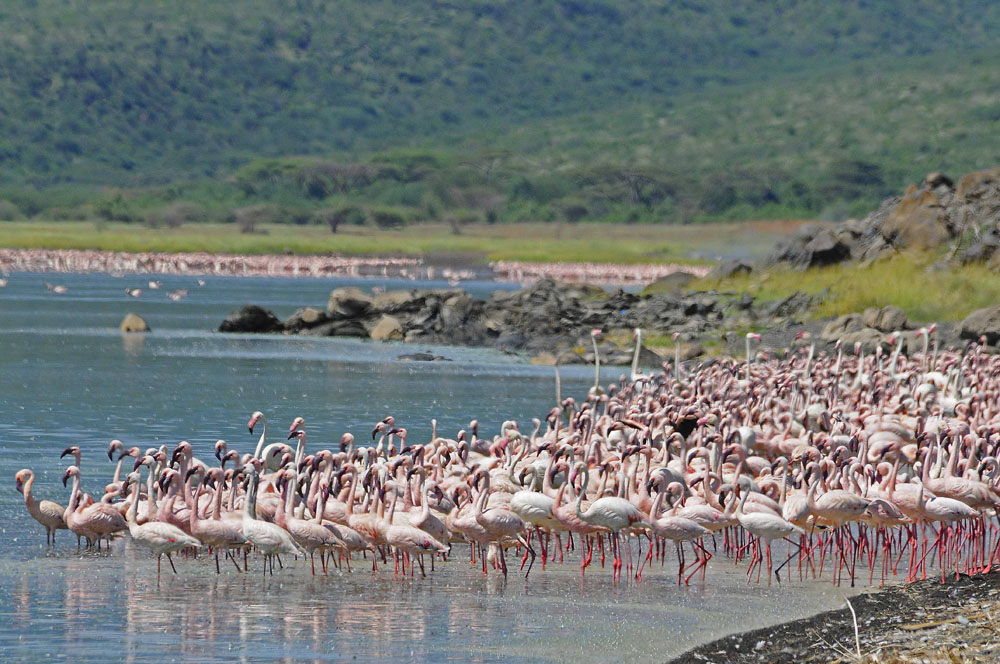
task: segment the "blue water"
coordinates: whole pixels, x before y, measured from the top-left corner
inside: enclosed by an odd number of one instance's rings
[[[68,463],[58,455],[68,444],[82,447],[83,489],[98,493],[114,471],[104,452],[113,437],[140,447],[190,440],[198,457],[211,458],[213,443],[221,437],[240,452],[251,451],[256,440],[245,427],[252,411],[263,410],[278,431],[300,415],[307,421],[309,449],[332,448],[346,430],[363,440],[374,424],[390,413],[410,432],[410,441],[427,440],[433,416],[444,434],[453,435],[476,418],[482,435],[496,434],[503,419],[517,419],[527,431],[532,417],[543,416],[554,402],[553,370],[494,350],[385,344],[349,339],[218,334],[215,330],[227,313],[245,303],[261,304],[284,318],[300,306],[324,306],[330,290],[343,284],[371,288],[447,287],[444,282],[332,279],[208,278],[201,288],[193,277],[164,277],[161,291],[147,290],[148,278],[134,276],[13,274],[0,299],[0,661],[332,661],[658,661],[722,634],[772,623],[841,605],[841,595],[824,582],[768,587],[747,586],[743,572],[718,556],[704,584],[678,589],[672,555],[665,570],[655,566],[640,584],[612,585],[609,571],[595,566],[581,580],[575,552],[565,565],[534,571],[530,580],[484,576],[468,563],[468,548],[462,545],[426,579],[394,579],[391,568],[375,573],[359,558],[353,570],[312,578],[307,562],[286,561],[287,568],[264,580],[257,572],[239,575],[231,567],[218,576],[208,559],[178,561],[179,574],[156,578],[155,559],[123,538],[102,554],[77,552],[75,538],[63,530],[55,549],[45,549],[43,530],[28,516],[12,479],[19,467],[36,471],[35,496],[65,503],[68,492],[58,480]],[[588,367],[564,367],[563,395],[584,395],[592,376]],[[122,335],[116,327],[127,311],[141,314],[153,329],[148,335]],[[418,364],[395,359],[399,354],[427,349],[454,361]],[[479,296],[505,286],[485,282],[462,285]],[[165,297],[172,288],[188,288],[191,295],[176,304]],[[45,282],[67,285],[66,295],[47,292]],[[143,287],[141,298],[127,297],[125,287]]]

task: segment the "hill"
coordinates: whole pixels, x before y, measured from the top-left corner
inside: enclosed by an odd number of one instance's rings
[[[38,214],[133,219],[175,215],[178,200],[198,204],[181,218],[237,218],[236,209],[269,205],[249,212],[274,220],[380,219],[389,223],[424,218],[550,219],[689,220],[759,214],[836,214],[854,205],[860,210],[929,169],[966,170],[993,164],[1000,111],[995,75],[1000,6],[980,0],[949,3],[892,1],[670,2],[638,0],[625,7],[599,0],[528,0],[407,3],[383,0],[329,4],[310,0],[227,3],[39,0],[0,8],[6,36],[0,49],[0,199],[0,217]]]

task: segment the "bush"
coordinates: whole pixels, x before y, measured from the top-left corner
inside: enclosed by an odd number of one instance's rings
[[[315,222],[327,225],[330,229],[331,233],[336,233],[338,227],[343,224],[363,225],[366,220],[366,216],[364,210],[355,206],[347,206],[340,208],[328,208],[319,210],[314,213],[313,218]]]
[[[273,223],[281,221],[281,210],[274,205],[266,204],[256,204],[233,209],[231,213],[234,220],[237,224],[241,233],[253,233],[258,232],[258,226],[265,223]]]
[[[371,213],[372,220],[377,227],[381,229],[398,228],[404,226],[406,221],[404,216],[397,211],[389,210],[373,210]]]
[[[9,201],[0,199],[0,221],[13,221],[21,218],[21,211],[15,204]]]
[[[147,215],[146,220],[148,225],[155,227],[163,225],[169,228],[178,228],[184,224],[206,218],[206,214],[203,207],[195,203],[181,200],[173,203],[166,207],[151,211]]]

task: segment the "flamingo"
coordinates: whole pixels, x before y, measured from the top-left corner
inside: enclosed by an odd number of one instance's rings
[[[507,568],[504,555],[503,539],[514,539],[525,547],[531,558],[526,577],[530,574],[536,555],[530,544],[521,534],[527,527],[527,523],[509,509],[494,508],[486,509],[486,505],[490,490],[490,472],[482,470],[477,473],[477,480],[483,478],[483,488],[479,497],[475,504],[474,512],[475,520],[490,536],[498,545],[502,570],[505,578],[507,574]]]
[[[201,542],[172,524],[161,522],[152,521],[139,525],[136,519],[138,501],[138,494],[132,502],[127,514],[127,527],[132,538],[136,542],[150,548],[157,557],[157,579],[160,575],[162,555],[166,554],[174,574],[178,573],[172,561],[171,553],[188,548],[200,548]],[[140,476],[138,472],[132,472],[126,478],[126,491],[130,486],[137,488],[140,481]]]
[[[265,574],[269,561],[273,577],[273,556],[282,553],[293,555],[306,555],[286,530],[272,523],[257,519],[256,505],[259,481],[259,471],[256,466],[263,463],[258,459],[253,459],[244,469],[247,479],[247,493],[244,503],[242,522],[244,537],[265,556]]]
[[[583,485],[575,503],[574,510],[577,518],[590,525],[608,529],[612,534],[614,558],[614,573],[619,576],[622,565],[620,546],[620,534],[622,530],[639,528],[649,530],[651,526],[646,515],[641,512],[638,508],[627,500],[616,497],[605,497],[599,498],[593,502],[585,513],[581,509],[581,504],[589,482],[589,467],[583,462],[578,462],[577,469],[583,469]],[[631,546],[628,550],[631,559]]]
[[[46,545],[55,545],[56,530],[68,528],[64,517],[65,509],[53,501],[47,500],[36,501],[33,496],[32,489],[34,481],[34,473],[29,469],[21,469],[15,474],[16,487],[17,491],[23,494],[25,505],[30,515],[46,529]]]

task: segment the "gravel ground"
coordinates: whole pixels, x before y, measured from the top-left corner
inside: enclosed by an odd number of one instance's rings
[[[671,664],[803,663],[868,662],[888,664],[918,662],[1000,662],[1000,570],[984,575],[950,577],[944,585],[939,578],[905,585],[894,585],[853,597],[850,601],[857,615],[858,639],[856,643],[854,623],[845,597],[845,608],[782,624],[726,637],[696,648],[673,660]]]

